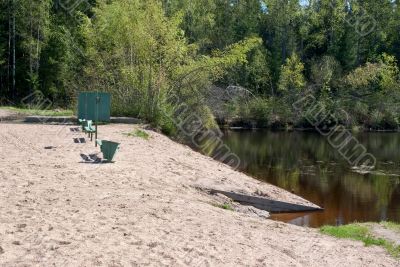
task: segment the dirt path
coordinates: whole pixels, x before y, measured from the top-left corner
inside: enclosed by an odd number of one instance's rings
[[[382,238],[390,242],[391,242],[397,246],[400,246],[400,232],[389,228],[381,224],[369,224],[368,227],[370,228],[372,235],[373,235],[378,238]]]
[[[133,126],[123,125],[100,126],[99,133],[100,138],[114,140],[122,144],[113,164],[93,164],[83,163],[80,154],[92,154],[100,151],[91,143],[75,144],[72,138],[83,138],[83,133],[70,131],[70,127],[38,125],[10,124],[0,124],[0,266],[132,266],[140,265],[163,266],[233,266],[237,265],[260,266],[399,266],[399,262],[392,258],[380,247],[366,247],[360,242],[341,240],[319,234],[317,230],[299,227],[266,219],[259,216],[225,210],[213,205],[215,200],[195,186],[240,187],[249,192],[260,191],[274,199],[299,203],[306,203],[302,199],[273,186],[261,183],[172,141],[161,135],[151,132],[149,140],[123,135],[132,131]]]

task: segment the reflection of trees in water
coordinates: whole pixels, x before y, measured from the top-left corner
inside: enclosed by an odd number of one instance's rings
[[[387,207],[389,203],[392,198],[394,192],[398,186],[400,182],[400,179],[396,177],[392,177],[383,175],[371,175],[370,179],[373,181],[371,183],[374,190],[374,191],[377,195],[378,202],[377,203],[378,207]]]
[[[365,175],[361,175],[351,171],[351,167],[328,142],[325,138],[316,133],[286,132],[272,132],[268,131],[250,132],[236,132],[228,131],[223,140],[231,150],[238,155],[246,167],[245,171],[260,179],[265,180],[278,186],[295,192],[306,197],[311,194],[314,199],[319,199],[324,202],[334,202],[343,209],[350,206],[361,208],[360,212],[368,212],[368,206],[378,214],[380,210],[386,209],[391,202],[395,191],[400,182],[400,178],[386,175],[384,173],[400,173],[400,135],[393,133],[361,133],[356,136],[360,142],[366,146],[367,150],[378,159],[377,173]],[[212,155],[212,147],[207,153]]]
[[[399,151],[400,145],[400,135],[397,133],[363,133],[356,136],[362,144],[366,147],[369,152],[373,154],[377,157],[379,161],[387,161],[400,162],[400,155]]]
[[[372,176],[366,177],[359,175],[351,175],[351,174],[343,177],[342,181],[343,185],[343,189],[351,194],[356,196],[363,202],[369,202],[375,206],[375,208],[379,208],[386,207],[390,199],[395,188],[387,176]]]

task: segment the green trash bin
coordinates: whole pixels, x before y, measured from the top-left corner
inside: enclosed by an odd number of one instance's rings
[[[98,140],[97,138],[96,142],[100,147],[103,154],[103,158],[107,160],[108,162],[112,162],[113,159],[115,155],[119,148],[120,144],[115,142],[104,140]]]

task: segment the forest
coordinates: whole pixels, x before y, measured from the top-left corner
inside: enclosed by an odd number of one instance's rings
[[[141,118],[168,134],[174,135],[189,112],[181,107],[190,107],[190,112],[200,118],[203,126],[211,129],[222,123],[237,123],[254,127],[285,128],[304,128],[312,126],[304,117],[304,111],[294,108],[293,104],[304,96],[312,95],[322,109],[319,114],[321,123],[328,127],[332,124],[332,117],[345,127],[369,130],[398,130],[400,123],[400,87],[399,83],[400,31],[400,9],[399,0],[145,0],[0,0],[0,105],[21,105],[21,100],[32,93],[39,92],[52,102],[55,108],[75,109],[76,97],[78,91],[103,91],[112,93],[112,114]]]

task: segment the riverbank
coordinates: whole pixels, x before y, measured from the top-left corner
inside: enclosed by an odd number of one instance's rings
[[[271,125],[268,124],[266,125],[261,122],[256,120],[238,118],[230,120],[222,119],[217,119],[216,122],[220,129],[243,130],[262,130],[285,131],[293,131],[318,132],[319,130],[311,125],[297,125],[282,123],[278,122]],[[357,133],[358,132],[400,132],[400,128],[376,127],[367,127],[360,125],[354,126],[350,126],[339,124],[335,126],[340,126],[342,130],[346,130]],[[324,131],[328,131],[334,128],[327,128],[323,127]]]
[[[99,127],[99,138],[121,142],[121,148],[116,156],[114,164],[94,164],[83,161],[80,154],[89,155],[98,153],[99,149],[86,138],[87,143],[74,143],[85,136],[80,132],[71,131],[72,126],[32,124],[8,124],[0,124],[0,193],[0,265],[131,265],[227,265],[278,265],[309,266],[332,265],[355,266],[395,266],[399,263],[382,248],[374,246],[366,247],[360,242],[336,239],[319,233],[316,229],[304,228],[266,219],[267,214],[254,209],[246,209],[220,195],[213,196],[203,189],[232,190],[301,205],[314,205],[288,192],[245,175],[154,132],[140,129],[149,135],[148,140],[131,134],[138,126],[113,124]]]
[[[321,228],[321,232],[338,238],[342,238],[351,239],[355,240],[362,241],[366,246],[375,245],[383,247],[392,255],[398,259],[400,256],[400,224],[392,222],[382,222],[380,223],[357,223],[339,226],[325,226]]]

